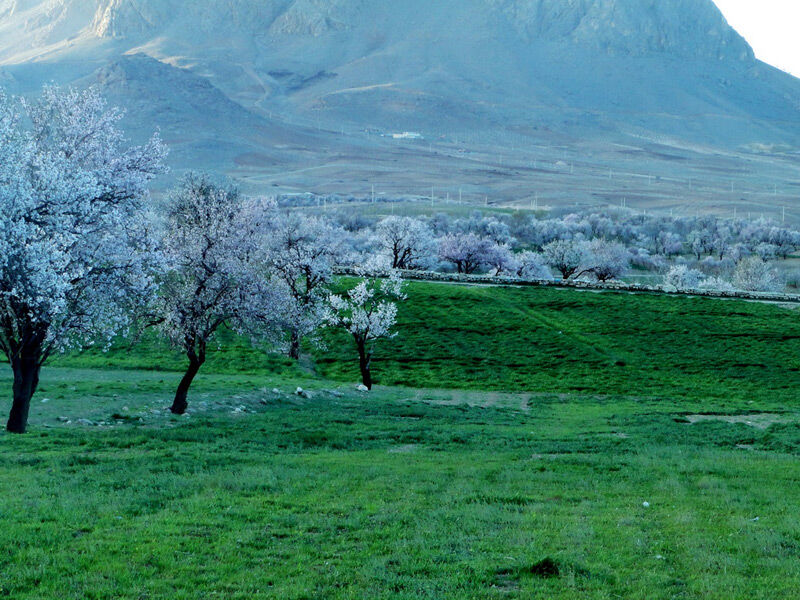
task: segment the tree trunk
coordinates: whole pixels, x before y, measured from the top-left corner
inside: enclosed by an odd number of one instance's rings
[[[365,344],[358,342],[359,362],[363,385],[370,391],[372,388],[372,378],[370,368],[371,356],[366,350]]]
[[[292,330],[290,337],[289,357],[297,361],[300,357],[300,336],[298,331]]]
[[[205,359],[204,354],[198,355],[193,352],[187,353],[189,360],[189,365],[187,371],[181,380],[177,389],[173,403],[170,409],[173,414],[181,415],[184,414],[189,405],[187,399],[189,389],[193,381]]]
[[[7,424],[7,430],[12,433],[22,434],[26,431],[31,400],[38,386],[41,362],[38,356],[41,352],[34,352],[35,356],[26,355],[12,358],[11,363],[14,377],[13,388],[13,399],[11,411]]]

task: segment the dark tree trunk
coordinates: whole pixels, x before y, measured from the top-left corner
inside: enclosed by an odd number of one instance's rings
[[[33,352],[34,356],[24,355],[12,358],[11,363],[14,377],[13,388],[13,399],[11,411],[7,424],[7,430],[12,433],[22,434],[26,431],[31,400],[38,386],[41,363],[40,357],[41,352],[38,350]]]
[[[393,263],[392,268],[399,268],[401,263],[399,250],[396,244],[393,247]]]
[[[290,335],[290,342],[289,355],[291,359],[298,360],[300,357],[300,344],[301,340],[299,332],[295,330],[293,330]]]
[[[195,377],[199,371],[205,359],[204,353],[196,353],[190,350],[187,354],[189,361],[189,365],[187,371],[181,380],[177,389],[173,403],[170,409],[172,413],[180,415],[184,414],[189,405],[187,399],[189,389]]]
[[[370,369],[371,357],[370,353],[366,349],[365,344],[357,340],[359,357],[359,363],[363,385],[369,390],[371,390],[373,383]]]

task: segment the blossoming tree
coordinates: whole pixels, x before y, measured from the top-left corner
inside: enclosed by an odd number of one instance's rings
[[[400,269],[417,269],[426,267],[435,262],[436,248],[436,240],[430,227],[424,221],[411,217],[390,216],[382,220],[376,227],[377,240],[382,250],[391,261],[391,268]]]
[[[270,278],[281,288],[286,298],[284,316],[284,327],[288,332],[290,358],[299,359],[302,338],[312,335],[324,324],[328,293],[326,289],[332,278],[332,268],[349,252],[344,230],[322,219],[292,212],[277,216],[260,236],[263,241],[262,252],[262,276]]]
[[[341,328],[348,332],[354,339],[359,357],[359,364],[363,385],[368,389],[372,388],[371,362],[376,343],[382,339],[392,338],[396,335],[392,330],[396,322],[397,312],[397,302],[406,299],[402,281],[397,275],[383,280],[364,279],[343,295],[332,294],[329,298],[330,309],[327,320],[329,325]]]
[[[7,430],[17,433],[25,433],[31,399],[37,388],[41,366],[55,352],[105,341],[126,330],[132,322],[132,309],[143,306],[154,290],[150,271],[151,246],[146,216],[148,182],[164,170],[165,149],[156,134],[144,146],[128,148],[117,126],[121,113],[108,107],[98,92],[45,87],[38,101],[29,102],[0,95],[0,345],[13,370],[13,399]]]
[[[171,411],[182,415],[187,409],[189,388],[206,359],[209,344],[224,325],[243,331],[256,320],[263,327],[268,316],[283,312],[274,307],[275,294],[269,280],[256,273],[253,265],[258,246],[257,239],[269,222],[274,204],[267,200],[243,198],[236,188],[219,186],[204,175],[189,174],[170,195],[162,237],[161,250],[163,267],[158,303],[159,327],[172,343],[187,355],[188,367],[177,388]]]

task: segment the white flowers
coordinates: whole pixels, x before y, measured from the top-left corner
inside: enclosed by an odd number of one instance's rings
[[[122,149],[123,134],[115,127],[121,113],[107,107],[97,92],[45,87],[40,99],[32,103],[0,96],[0,290],[0,305],[13,331],[33,322],[46,329],[47,351],[83,345],[98,337],[109,339],[128,324],[130,304],[153,292],[153,280],[148,274],[151,257],[145,214],[148,182],[165,168],[161,165],[166,152],[157,136],[141,148]]]
[[[392,329],[396,322],[397,308],[395,302],[407,298],[402,290],[402,280],[394,272],[390,278],[382,280],[362,280],[344,295],[332,294],[329,298],[330,308],[326,319],[329,325],[343,328],[351,334],[356,344],[358,352],[363,385],[369,390],[372,386],[372,379],[370,371],[370,364],[375,343],[378,339],[395,337]]]
[[[397,307],[394,301],[406,299],[402,289],[402,280],[394,274],[391,278],[379,281],[371,280],[362,280],[344,296],[333,294],[329,296],[330,309],[326,318],[330,325],[342,327],[355,336],[363,336],[366,342],[393,336],[391,330],[395,323],[397,314]]]

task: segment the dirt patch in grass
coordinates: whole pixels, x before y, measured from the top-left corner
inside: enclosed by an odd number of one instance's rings
[[[734,424],[744,424],[759,429],[764,430],[775,424],[779,424],[793,422],[795,419],[790,416],[772,413],[755,413],[751,414],[735,415],[713,414],[696,414],[684,415],[689,424],[712,421],[724,422]]]
[[[388,449],[388,453],[411,453],[416,452],[418,448],[418,444],[407,444],[403,445],[394,446]]]

